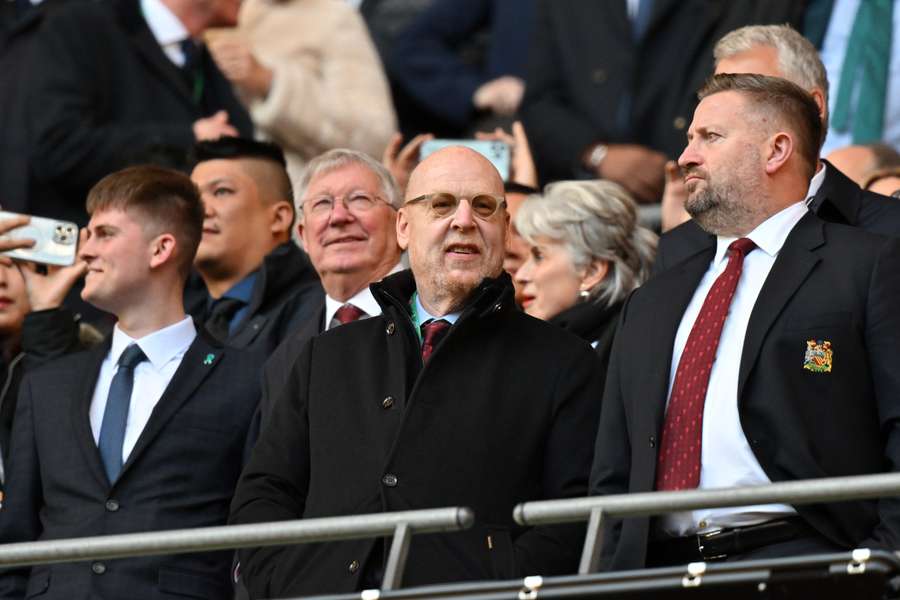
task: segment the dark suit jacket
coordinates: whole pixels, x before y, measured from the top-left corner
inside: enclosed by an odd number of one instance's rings
[[[712,47],[722,35],[742,25],[793,22],[799,17],[797,3],[768,0],[753,2],[725,2],[718,0],[655,0],[648,27],[641,41],[635,43],[624,0],[538,0],[526,90],[520,112],[543,180],[570,179],[583,173],[580,163],[582,153],[591,143],[635,143],[660,151],[675,159],[685,146],[685,136],[696,102],[696,91],[712,71]]]
[[[228,111],[229,119],[245,137],[253,134],[250,119],[206,50],[201,53],[203,80],[201,100],[196,102],[186,76],[163,52],[141,15],[139,0],[114,0],[110,2],[71,3],[46,18],[35,42],[32,67],[29,77],[32,181],[30,210],[36,214],[85,222],[84,202],[88,189],[106,174],[132,164],[151,162],[184,169],[188,168],[188,152],[194,141],[192,122],[222,109]]]
[[[100,367],[110,347],[108,342],[90,351],[70,355],[30,373],[23,381],[12,442],[12,463],[4,506],[0,514],[0,540],[11,542],[223,525],[241,467],[247,431],[258,400],[257,378],[259,362],[249,354],[215,345],[199,335],[187,352],[114,484],[107,480],[89,422],[89,408]],[[14,598],[42,593],[41,598],[65,600],[96,598],[231,598],[230,570],[233,552],[215,552],[144,557],[102,562],[105,572],[97,573],[99,563],[69,563],[6,571],[0,573],[0,598]]]
[[[307,254],[291,241],[280,245],[267,255],[259,269],[257,278],[246,314],[226,342],[228,346],[250,349],[266,358],[292,333],[313,318],[319,305],[319,300],[324,297],[318,275],[313,267]],[[185,310],[200,322],[205,315],[209,296],[201,278],[195,272],[191,278],[193,283],[185,293]]]
[[[266,361],[263,372],[259,413],[259,428],[265,426],[272,413],[274,401],[288,383],[293,365],[311,338],[316,336],[325,331],[325,294],[321,293],[311,311],[311,316],[297,329],[279,345]]]
[[[827,161],[823,161],[827,166],[824,181],[810,204],[810,210],[823,220],[858,227],[869,232],[900,238],[900,201],[863,189]],[[687,257],[706,247],[713,236],[700,228],[694,221],[690,220],[667,233],[660,238],[656,259],[653,268],[654,275],[682,261]]]
[[[408,270],[371,285],[384,314],[332,329],[312,339],[294,364],[289,383],[276,400],[273,416],[263,431],[235,494],[231,521],[242,523],[460,505],[472,507],[479,521],[471,531],[413,537],[404,583],[410,586],[442,581],[506,578],[532,573],[553,574],[575,571],[583,526],[517,528],[512,519],[513,505],[524,500],[584,495],[599,410],[596,357],[587,343],[555,326],[524,315],[515,307],[510,277],[485,282],[424,367],[408,306],[415,284]],[[365,569],[347,569],[353,560],[365,563],[377,545],[374,539],[241,552],[242,574],[252,597],[276,597],[356,590]],[[381,482],[386,474],[396,475],[396,485]]]
[[[751,449],[768,477],[775,482],[801,479],[876,473],[900,466],[900,371],[895,364],[900,335],[900,276],[900,242],[841,225],[826,223],[809,213],[791,231],[756,301],[744,340],[739,375],[737,399],[741,424]],[[632,295],[624,308],[609,369],[591,482],[592,494],[652,491],[653,487],[675,335],[685,309],[716,251],[712,238],[705,247],[647,282]],[[842,547],[872,546],[900,547],[900,503],[896,498],[883,500],[797,506],[800,516],[825,537]],[[615,569],[643,567],[650,528],[649,518],[629,519],[613,529],[605,548]],[[806,343],[810,339],[831,341],[834,367],[830,373],[818,373],[803,369]]]

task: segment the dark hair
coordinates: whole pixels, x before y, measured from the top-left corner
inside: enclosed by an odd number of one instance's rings
[[[255,158],[277,162],[282,168],[286,168],[286,160],[282,150],[277,144],[243,138],[226,136],[210,141],[202,141],[195,144],[194,151],[195,163],[218,159]]]
[[[107,210],[120,210],[137,215],[146,234],[154,236],[169,232],[176,238],[178,250],[176,256],[180,273],[187,278],[202,235],[204,212],[199,190],[189,177],[179,171],[152,165],[140,165],[118,171],[104,177],[89,191],[85,208],[90,215]]]
[[[900,154],[892,147],[884,143],[874,143],[866,146],[872,151],[874,159],[874,169],[881,169],[900,166]]]
[[[728,91],[736,91],[749,98],[759,107],[775,115],[793,129],[798,153],[807,163],[807,175],[810,179],[816,170],[823,127],[816,103],[810,93],[786,79],[755,74],[719,74],[710,77],[697,94],[700,100],[715,94]]]
[[[253,159],[264,161],[270,164],[274,168],[272,172],[273,179],[267,179],[266,183],[274,185],[279,197],[291,205],[292,216],[289,231],[293,229],[296,216],[292,183],[286,169],[287,163],[282,149],[277,144],[244,138],[225,136],[212,141],[204,141],[196,143],[194,147],[195,164],[206,161],[223,159],[228,160]]]

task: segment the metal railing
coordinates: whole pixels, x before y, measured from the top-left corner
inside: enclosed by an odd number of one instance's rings
[[[384,575],[382,589],[391,590],[401,585],[411,534],[459,531],[471,527],[475,517],[470,509],[461,507],[445,508],[299,520],[138,533],[6,544],[0,545],[0,568],[64,562],[192,552],[393,536]]]
[[[518,524],[527,526],[588,521],[588,527],[578,572],[583,575],[597,571],[602,550],[603,529],[606,517],[656,516],[666,513],[699,509],[744,506],[758,504],[779,503],[792,505],[867,499],[900,495],[900,474],[892,473],[784,482],[748,487],[704,489],[668,492],[650,492],[531,502],[516,505],[513,516]]]

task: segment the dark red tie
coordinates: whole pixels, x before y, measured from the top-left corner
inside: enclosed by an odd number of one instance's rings
[[[423,362],[427,362],[435,348],[451,325],[448,321],[442,319],[438,320],[431,320],[422,325],[421,328],[423,338],[422,347],[422,354]]]
[[[666,412],[657,464],[656,490],[676,490],[697,488],[700,480],[701,452],[704,406],[712,365],[714,361],[721,334],[742,270],[744,257],[757,246],[751,239],[741,238],[729,245],[727,267],[710,288],[690,333],[680,358]]]
[[[341,306],[335,313],[334,318],[342,325],[359,319],[366,314],[364,311],[354,305],[348,303]]]

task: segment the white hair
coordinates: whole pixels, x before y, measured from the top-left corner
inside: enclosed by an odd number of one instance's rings
[[[583,269],[598,259],[607,261],[609,266],[608,274],[589,291],[589,298],[608,307],[622,300],[648,278],[656,250],[657,235],[638,224],[636,206],[630,195],[619,185],[609,181],[597,180],[592,181],[560,181],[547,185],[542,195],[533,195],[525,200],[515,215],[515,225],[520,235],[532,245],[538,236],[546,236],[565,245],[576,269]]]
[[[390,172],[378,161],[366,154],[355,150],[345,149],[332,149],[312,159],[306,166],[297,184],[298,191],[296,195],[298,204],[297,209],[302,212],[302,203],[310,183],[316,176],[348,165],[357,164],[367,168],[378,177],[382,194],[389,205],[396,209],[401,208],[402,200],[396,182]]]
[[[789,25],[750,25],[731,31],[720,39],[716,44],[713,51],[716,65],[721,61],[760,46],[775,48],[778,58],[778,66],[784,78],[809,91],[817,87],[822,93],[827,107],[829,86],[826,70],[815,47],[810,41]],[[828,127],[826,115],[823,125],[825,132]]]

